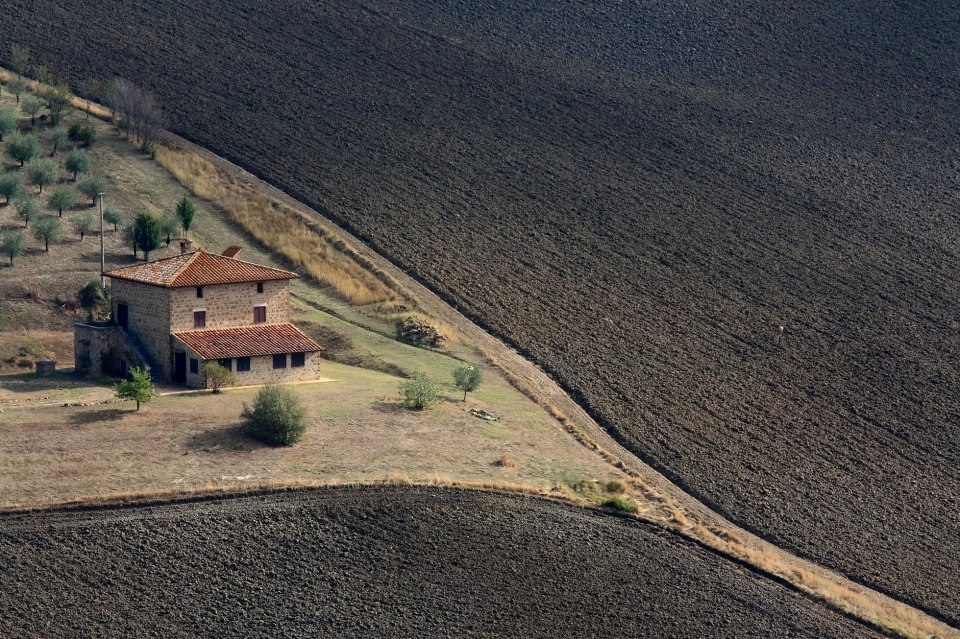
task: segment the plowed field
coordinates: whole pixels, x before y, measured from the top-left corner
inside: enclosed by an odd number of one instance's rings
[[[555,375],[601,422],[639,455],[718,510],[765,537],[958,624],[960,615],[960,337],[956,298],[960,278],[956,124],[960,93],[960,10],[955,3],[761,2],[530,3],[290,1],[189,3],[182,0],[99,2],[7,0],[0,15],[3,33],[76,81],[87,75],[121,74],[155,90],[173,114],[173,128],[330,214]]]
[[[5,637],[186,637],[635,637],[838,638],[876,636],[861,626],[714,555],[638,523],[533,499],[449,490],[367,488],[107,511],[0,517],[0,547],[5,577],[0,583],[0,633]]]

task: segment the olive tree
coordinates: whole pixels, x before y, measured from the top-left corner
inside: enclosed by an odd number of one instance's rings
[[[21,195],[17,202],[16,206],[17,214],[25,220],[25,227],[29,227],[30,220],[36,217],[40,211],[40,207],[37,200],[34,196],[27,194]]]
[[[55,157],[57,152],[68,140],[68,134],[66,130],[60,126],[56,126],[49,130],[47,136],[52,146],[51,157]]]
[[[181,221],[179,217],[171,214],[167,214],[162,216],[159,221],[162,234],[165,235],[165,241],[167,246],[169,246],[172,240],[172,236],[179,234],[181,227]]]
[[[58,210],[58,217],[62,217],[63,210],[72,208],[75,204],[75,195],[73,190],[69,187],[63,186],[54,190],[48,201],[48,208]]]
[[[25,248],[25,239],[22,232],[17,231],[15,232],[5,232],[3,238],[2,242],[0,242],[0,252],[8,257],[11,268],[14,264],[14,258],[21,256],[24,252]]]
[[[123,222],[123,217],[121,212],[117,209],[109,206],[104,212],[104,221],[109,224],[112,224],[114,228],[114,232],[116,233],[119,225]]]
[[[402,381],[400,385],[400,391],[403,396],[403,406],[412,410],[422,410],[438,402],[441,397],[441,387],[434,380],[425,373],[414,373],[410,378]]]
[[[134,230],[135,245],[141,249],[144,253],[144,260],[149,262],[149,252],[159,248],[161,241],[161,229],[158,220],[152,215],[145,213],[141,213],[135,218],[133,226]]]
[[[30,62],[30,52],[29,48],[12,43],[10,57],[10,66],[18,74],[18,79],[22,79],[22,75],[29,70]]]
[[[51,119],[53,125],[59,125],[65,112],[71,107],[73,97],[68,86],[60,84],[46,88],[41,95],[50,113]]]
[[[85,236],[94,226],[94,220],[92,216],[85,214],[76,217],[71,220],[71,224],[74,230],[79,236],[81,243]]]
[[[454,382],[456,387],[464,392],[463,402],[466,402],[467,393],[475,391],[480,385],[483,379],[482,370],[479,366],[471,365],[465,365],[453,370],[453,376]]]
[[[23,101],[21,108],[23,112],[31,118],[31,127],[34,127],[37,115],[43,110],[44,106],[43,102],[38,98],[29,94]]]
[[[35,222],[33,232],[36,240],[44,242],[46,252],[49,252],[49,246],[50,242],[56,242],[60,240],[61,234],[61,227],[60,220],[55,217],[46,215],[41,217]]]
[[[96,204],[97,198],[100,193],[106,193],[108,186],[108,182],[104,177],[98,176],[88,176],[80,181],[77,188],[82,193],[91,199],[91,206]]]
[[[0,195],[3,195],[5,199],[5,204],[9,204],[11,200],[19,195],[22,189],[22,178],[19,173],[12,171],[0,174]]]
[[[6,108],[0,108],[0,141],[2,141],[4,136],[16,130],[17,126],[17,118],[16,114],[12,109]]]
[[[24,135],[18,132],[9,135],[5,145],[8,152],[14,160],[19,161],[21,168],[28,162],[35,158],[39,153],[39,143],[36,137],[32,134]]]
[[[24,94],[27,90],[26,82],[19,78],[11,81],[8,85],[8,91],[15,96],[17,105],[20,105],[20,96]]]
[[[42,195],[43,187],[56,182],[59,176],[59,166],[55,161],[49,158],[40,158],[32,160],[28,169],[28,175],[30,183],[39,187],[39,194]]]
[[[72,173],[75,182],[79,173],[87,173],[90,169],[90,159],[89,154],[85,151],[80,149],[76,149],[69,154],[65,163],[65,168]]]
[[[137,230],[135,224],[131,224],[124,227],[123,236],[123,240],[132,247],[133,257],[137,258],[138,253],[137,236]]]

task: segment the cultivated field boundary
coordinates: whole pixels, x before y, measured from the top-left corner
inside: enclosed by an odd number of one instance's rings
[[[343,240],[346,253],[366,265],[410,299],[415,299],[422,310],[452,327],[504,373],[510,383],[549,412],[579,442],[631,477],[629,493],[638,502],[637,519],[657,524],[809,596],[835,610],[890,635],[913,638],[940,639],[960,639],[960,631],[911,606],[790,553],[733,524],[684,491],[618,443],[543,370],[473,322],[436,294],[328,217],[260,179],[243,168],[175,134],[164,131],[160,143],[173,150],[191,154],[213,165],[225,179],[244,186],[282,205],[303,218],[307,226],[315,225]],[[564,497],[528,487],[437,480],[426,485],[446,485],[463,488],[492,489],[556,498],[583,504],[573,496]],[[177,492],[116,497],[119,505],[132,505],[144,500],[159,503],[177,500]],[[112,120],[110,109],[77,97],[73,106],[101,119]],[[84,506],[74,503],[47,506],[39,509],[4,510],[5,513]],[[228,489],[219,494],[215,486],[205,487],[209,496],[231,495]],[[186,495],[186,500],[203,498],[203,487]],[[7,81],[16,75],[0,68],[0,78]],[[281,490],[279,486],[260,486],[259,490]],[[99,501],[93,497],[84,504],[97,507]],[[30,81],[30,90],[36,90],[40,84]],[[100,505],[111,505],[107,497]]]

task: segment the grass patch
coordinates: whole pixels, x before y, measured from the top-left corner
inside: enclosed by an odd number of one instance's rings
[[[612,511],[631,514],[634,514],[638,512],[638,506],[632,501],[620,495],[615,495],[601,502],[601,506]]]

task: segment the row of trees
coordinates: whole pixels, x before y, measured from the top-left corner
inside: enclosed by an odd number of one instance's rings
[[[189,232],[196,212],[196,208],[193,202],[184,196],[178,203],[174,213],[157,216],[147,213],[138,214],[131,225],[127,226],[124,231],[124,240],[132,246],[134,258],[138,256],[138,249],[144,253],[144,260],[149,262],[149,253],[159,248],[164,241],[168,247],[174,236],[178,236],[181,231],[185,234]]]

